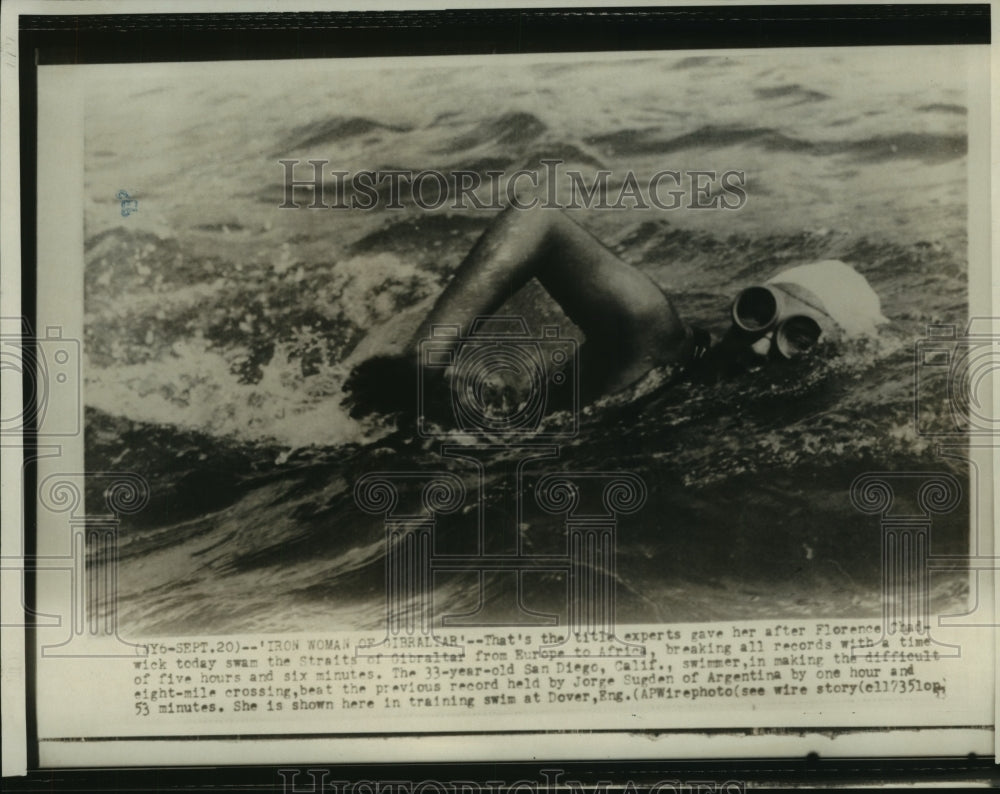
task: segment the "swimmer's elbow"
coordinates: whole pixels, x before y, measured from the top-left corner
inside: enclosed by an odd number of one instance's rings
[[[631,317],[636,337],[645,340],[643,346],[652,357],[664,361],[672,361],[679,360],[690,345],[692,333],[690,327],[678,318],[669,305],[665,306],[663,302],[650,299],[644,302]]]

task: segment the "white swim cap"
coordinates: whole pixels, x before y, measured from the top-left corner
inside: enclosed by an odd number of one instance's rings
[[[881,312],[881,301],[864,276],[849,265],[837,260],[826,260],[820,262],[802,265],[786,269],[768,280],[767,284],[795,284],[812,292],[822,303],[826,313],[832,318],[848,337],[876,335],[878,326],[889,321]]]

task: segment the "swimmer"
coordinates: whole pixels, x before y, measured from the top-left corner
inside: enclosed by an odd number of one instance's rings
[[[580,351],[581,396],[585,402],[628,388],[656,367],[676,365],[687,367],[702,362],[723,367],[744,366],[794,359],[808,354],[820,340],[873,334],[883,321],[879,299],[863,277],[845,263],[833,260],[789,268],[760,285],[752,285],[740,292],[732,304],[730,329],[714,346],[708,333],[684,321],[670,297],[646,274],[621,259],[562,211],[535,209],[529,211],[506,209],[480,237],[413,336],[403,356],[369,358],[353,370],[344,387],[354,416],[372,412],[413,411],[412,400],[420,341],[429,338],[434,325],[459,325],[465,334],[475,318],[490,315],[534,277],[586,336]]]

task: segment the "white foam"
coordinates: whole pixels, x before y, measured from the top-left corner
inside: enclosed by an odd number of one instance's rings
[[[335,368],[310,377],[306,385],[298,362],[290,361],[280,345],[269,363],[263,367],[263,376],[257,384],[242,383],[231,371],[230,363],[222,354],[208,349],[200,339],[175,344],[171,354],[154,361],[110,368],[87,367],[85,397],[88,406],[135,421],[174,426],[250,442],[266,441],[296,448],[314,445],[336,445],[369,440],[371,428],[352,419],[340,405],[342,374]]]

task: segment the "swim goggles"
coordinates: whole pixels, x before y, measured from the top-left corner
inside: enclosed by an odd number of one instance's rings
[[[807,354],[818,342],[823,333],[822,319],[828,316],[813,294],[794,284],[772,284],[745,288],[735,299],[732,306],[732,318],[735,329],[744,335],[757,339],[773,332],[772,349],[788,360]]]

